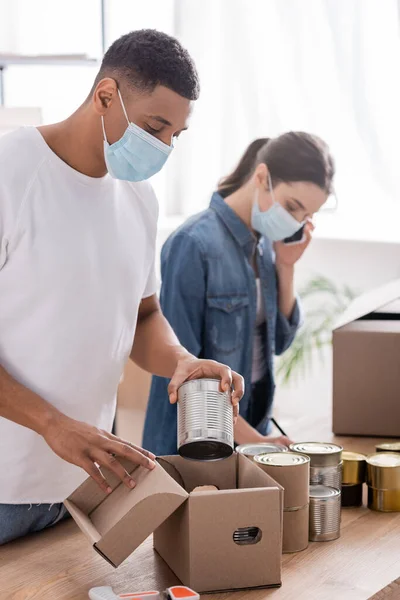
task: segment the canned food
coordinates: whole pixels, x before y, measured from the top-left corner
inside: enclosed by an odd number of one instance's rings
[[[343,482],[341,490],[341,501],[342,507],[358,507],[362,506],[363,492],[363,483],[355,484],[344,484]]]
[[[368,505],[371,509],[384,512],[395,512],[400,511],[400,454],[394,453],[381,452],[367,457]]]
[[[340,490],[342,485],[342,462],[335,466],[323,467],[310,467],[310,485],[321,485],[334,488]]]
[[[342,480],[343,484],[361,484],[365,482],[366,478],[366,456],[362,454],[348,451],[342,451],[343,469],[343,475]]]
[[[182,457],[195,460],[217,460],[229,457],[233,452],[234,443],[233,420],[233,411],[230,392],[220,392],[220,380],[208,379],[199,379],[184,383],[178,390],[178,451]]]
[[[271,443],[259,443],[255,444],[250,443],[246,444],[243,444],[236,447],[236,452],[245,456],[253,460],[255,456],[268,453],[278,453],[287,452],[288,448],[283,445]]]
[[[341,505],[341,494],[339,490],[325,486],[320,485],[310,486],[310,508],[309,537],[310,541],[329,541],[337,539],[340,535]]]
[[[383,443],[376,446],[376,451],[379,452],[395,452],[400,453],[400,442],[392,442],[388,443]]]
[[[298,453],[286,452],[288,453],[277,453],[257,455],[254,459],[255,463],[259,466],[284,488],[284,509],[300,508],[309,503],[309,465],[310,461],[309,457]]]
[[[322,467],[337,466],[341,461],[341,455],[343,448],[340,446],[332,443],[312,442],[305,442],[301,443],[290,444],[289,449],[294,452],[298,452],[306,455],[310,457],[310,467]]]
[[[290,553],[297,552],[305,549],[308,545],[309,511],[309,457],[298,453],[287,452],[283,453],[273,453],[254,456],[254,462],[284,488],[283,538],[283,553]]]

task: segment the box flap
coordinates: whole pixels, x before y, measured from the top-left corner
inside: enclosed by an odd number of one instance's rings
[[[371,313],[400,298],[400,279],[397,279],[382,286],[369,291],[361,295],[352,302],[344,313],[339,318],[335,325],[334,329],[338,329],[370,313]]]
[[[149,471],[142,467],[138,467],[126,461],[122,461],[128,472],[132,473],[137,486],[131,491],[106,469],[101,469],[113,490],[111,494],[104,494],[92,479],[87,480],[66,500],[65,504],[80,528],[103,557],[116,567],[126,558],[187,499],[188,494],[158,463],[153,471]]]
[[[188,460],[178,456],[169,456],[161,457],[157,459],[160,464],[187,492],[191,492],[195,487],[205,485],[214,485],[219,489],[236,489],[236,456],[235,452],[231,457],[218,461],[198,461]]]

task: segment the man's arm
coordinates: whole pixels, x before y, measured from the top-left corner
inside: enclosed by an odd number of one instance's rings
[[[84,469],[99,485],[105,492],[110,493],[111,489],[97,465],[109,467],[130,489],[136,484],[115,457],[126,458],[149,469],[155,468],[154,455],[95,427],[68,417],[38,395],[15,380],[5,369],[0,366],[0,416],[32,430],[42,436],[52,450],[61,458]]]
[[[179,386],[186,381],[201,378],[216,378],[221,380],[221,389],[227,391],[233,387],[232,402],[237,416],[238,409],[237,405],[243,394],[244,390],[243,378],[226,366],[211,360],[205,360],[196,358],[181,346],[173,330],[163,315],[157,297],[154,295],[143,300],[140,307],[135,337],[130,357],[138,366],[152,374],[171,379],[168,391],[171,403],[177,402],[177,391]]]

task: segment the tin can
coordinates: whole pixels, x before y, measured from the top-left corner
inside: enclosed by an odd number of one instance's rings
[[[194,460],[217,460],[229,457],[233,453],[234,443],[233,418],[233,411],[230,392],[220,392],[220,380],[208,379],[199,379],[184,383],[178,390],[178,451],[182,457]]]
[[[310,457],[310,467],[330,467],[339,465],[341,461],[341,456],[343,448],[340,446],[332,443],[312,442],[305,442],[301,443],[290,444],[289,449],[294,452],[298,452],[306,455]]]
[[[366,478],[366,456],[363,454],[352,452],[346,451],[342,451],[343,471],[343,475],[342,480],[343,484],[361,484],[365,482]]]
[[[288,448],[284,445],[269,443],[259,443],[255,444],[250,443],[246,444],[243,444],[236,447],[236,452],[245,456],[250,459],[254,460],[255,456],[268,453],[278,453],[287,452]]]
[[[310,486],[310,510],[309,537],[310,541],[331,541],[339,538],[340,534],[341,508],[341,494],[339,490],[325,486],[320,485]]]
[[[367,457],[368,507],[374,510],[384,512],[396,512],[400,511],[400,453],[395,453],[381,452]]]
[[[254,456],[254,462],[284,488],[283,538],[283,553],[289,553],[298,552],[305,549],[308,545],[309,515],[309,457],[298,453],[287,452],[283,453],[271,453]]]
[[[310,467],[310,485],[321,485],[334,488],[340,490],[342,485],[342,462],[335,466],[321,467]]]
[[[400,442],[389,442],[391,443],[386,443],[378,444],[376,447],[376,452],[391,452],[400,453]]]
[[[363,483],[355,484],[344,484],[343,482],[341,490],[341,501],[342,507],[358,507],[362,506],[363,500]]]

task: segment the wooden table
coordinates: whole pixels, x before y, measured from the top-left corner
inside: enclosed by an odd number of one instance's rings
[[[164,589],[178,581],[166,565],[153,551],[150,538],[116,571],[93,551],[73,522],[66,522],[50,530],[0,548],[0,600],[83,600],[88,598],[87,593],[92,586],[110,585],[118,592],[152,589]],[[333,542],[311,543],[308,549],[301,553],[283,556],[283,586],[279,589],[236,592],[234,600],[260,600],[266,598],[276,600],[365,600],[400,576],[400,513],[379,513],[370,511],[366,507],[359,509],[343,509],[341,538]],[[373,451],[376,440],[364,438],[335,438],[325,430],[321,423],[310,423],[302,439],[313,439],[338,441],[348,449],[367,453]],[[217,594],[215,600],[223,600],[233,594]],[[312,431],[319,431],[318,437],[312,435]]]

